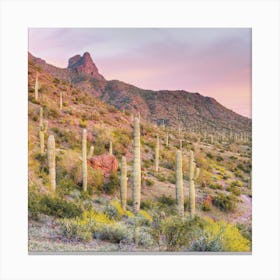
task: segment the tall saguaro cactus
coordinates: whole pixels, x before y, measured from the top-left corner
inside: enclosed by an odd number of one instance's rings
[[[166,148],[167,147],[169,146],[169,135],[167,131],[165,141]]]
[[[60,92],[60,98],[59,102],[60,100],[59,105],[61,111],[63,107],[63,94],[64,93]]]
[[[86,129],[83,129],[82,134],[82,173],[83,187],[83,191],[86,191],[87,189],[87,133]]]
[[[124,211],[125,209],[126,211],[127,201],[127,170],[126,157],[124,156],[122,156],[121,165],[121,174],[120,187],[120,191],[121,205]]]
[[[181,150],[177,150],[176,155],[176,197],[178,213],[180,217],[183,217],[184,215],[184,202],[183,185],[183,181],[182,162],[182,152]]]
[[[43,154],[44,154],[45,150],[45,134],[47,131],[48,126],[48,122],[43,120],[43,109],[44,108],[40,107],[40,111],[39,124],[39,132],[40,148],[40,153]]]
[[[89,158],[93,157],[94,151],[94,146],[92,145],[91,144],[90,149],[88,154],[88,158]]]
[[[34,88],[35,94],[35,100],[38,101],[38,93],[39,87],[38,76],[38,72],[36,72],[35,85],[35,90]]]
[[[55,139],[53,135],[50,135],[48,138],[47,153],[48,165],[50,182],[51,190],[52,191],[54,192],[56,189],[56,164],[55,157],[56,159],[55,148]]]
[[[200,172],[200,169],[195,165],[193,151],[190,151],[189,166],[190,171],[189,178],[190,187],[189,190],[190,210],[191,218],[193,218],[195,214],[195,179],[196,181],[198,177]]]
[[[139,120],[136,116],[134,119],[134,130],[133,134],[134,138],[133,143],[134,154],[133,173],[133,208],[134,212],[138,212],[140,210],[141,190],[141,166],[140,137],[140,127]]]
[[[158,172],[159,170],[159,136],[157,133],[156,137],[156,141],[155,152],[155,171]]]

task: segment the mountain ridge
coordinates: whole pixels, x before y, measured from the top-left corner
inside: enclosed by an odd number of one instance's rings
[[[136,86],[117,80],[107,80],[100,74],[89,53],[85,52],[83,56],[79,55],[72,56],[69,60],[67,68],[60,68],[47,63],[45,60],[35,57],[29,51],[28,59],[47,72],[59,79],[65,80],[74,86],[90,94],[115,107],[119,110],[127,110],[133,114],[137,114],[141,113],[141,117],[154,123],[172,126],[180,126],[188,130],[206,130],[211,132],[222,131],[226,133],[231,130],[236,131],[251,131],[251,119],[243,116],[225,107],[212,97],[204,96],[196,92],[189,92],[185,90],[156,90],[142,89]]]

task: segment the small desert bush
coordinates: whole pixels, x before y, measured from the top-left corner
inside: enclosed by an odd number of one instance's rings
[[[58,197],[55,195],[43,195],[40,200],[40,211],[45,214],[47,215],[54,216],[60,218],[71,218],[81,216],[83,210],[80,205],[73,202],[67,201],[62,198]]]
[[[115,243],[125,242],[126,243],[133,243],[134,236],[133,232],[134,231],[122,223],[115,223],[117,224],[112,224],[106,225],[102,228],[98,234],[98,236],[100,239],[109,241]]]
[[[241,192],[239,188],[233,185],[229,186],[231,187],[226,188],[227,191],[232,193],[233,194],[237,196],[240,196]]]
[[[172,206],[176,204],[176,200],[170,196],[163,195],[157,199],[158,203],[163,204],[168,206]]]
[[[209,251],[238,252],[246,252],[250,251],[250,241],[242,236],[237,227],[222,221],[218,222],[214,222],[213,220],[209,219],[205,219],[206,223],[203,228],[198,231],[197,236],[192,242],[191,246],[191,250],[196,251]]]
[[[118,190],[119,186],[119,179],[117,173],[118,172],[113,172],[110,176],[109,181],[98,188],[98,189],[107,194],[113,194]]]
[[[243,183],[241,181],[237,180],[233,181],[230,183],[230,186],[242,187],[243,185]]]
[[[213,198],[213,204],[221,210],[225,212],[231,211],[235,210],[237,206],[236,203],[236,199],[235,197],[231,195],[220,194]]]
[[[85,225],[81,220],[77,219],[69,219],[65,218],[58,221],[62,234],[66,237],[66,238],[79,241],[86,242],[90,241],[92,238],[92,233],[90,228],[89,225]]]

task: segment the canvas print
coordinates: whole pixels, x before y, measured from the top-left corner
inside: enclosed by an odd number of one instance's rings
[[[251,174],[252,165],[251,72],[251,29],[245,28],[29,28],[28,33],[28,246],[29,253],[130,253],[168,253],[172,254],[209,253],[250,253],[252,246],[252,197]]]

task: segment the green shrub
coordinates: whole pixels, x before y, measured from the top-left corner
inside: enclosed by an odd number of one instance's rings
[[[81,207],[82,206],[80,206],[73,202],[67,201],[61,198],[57,197],[53,195],[43,195],[40,201],[40,211],[45,214],[47,215],[54,216],[60,218],[71,218],[81,216],[81,215],[83,211]]]
[[[221,210],[226,212],[235,210],[237,205],[236,204],[236,199],[235,197],[231,195],[219,194],[219,195],[213,198],[213,204]]]
[[[28,216],[33,219],[35,220],[39,220],[40,206],[40,199],[41,197],[38,192],[35,191],[35,188],[31,188],[28,192]]]
[[[148,228],[144,227],[136,227],[134,230],[134,241],[137,246],[141,246],[147,248],[151,247],[154,243],[154,241],[153,237],[149,231]]]
[[[237,196],[240,196],[241,192],[239,188],[235,186],[231,186],[225,189],[227,190],[227,191],[232,193],[233,194]]]
[[[104,226],[98,234],[98,237],[103,240],[107,240],[114,243],[126,242],[127,243],[133,243],[134,235],[132,230],[123,224],[122,223],[118,223],[116,224],[109,224]]]
[[[209,183],[208,186],[210,188],[216,190],[218,189],[221,190],[223,189],[223,186],[219,184],[217,184]]]
[[[145,181],[146,185],[149,186],[153,186],[154,185],[154,181],[151,179],[147,178]]]
[[[160,204],[165,204],[163,205],[171,206],[176,205],[176,199],[175,199],[170,196],[162,195],[164,196],[162,196],[157,199]]]
[[[240,181],[237,180],[233,181],[230,183],[230,186],[242,187],[243,185],[244,184]]]
[[[106,184],[102,185],[99,189],[107,194],[113,194],[118,190],[119,186],[119,179],[117,173],[118,172],[113,172],[110,176],[109,180]]]
[[[112,205],[109,204],[105,206],[104,213],[109,219],[114,220],[120,220],[121,218],[121,216],[118,211],[116,207]]]
[[[59,225],[63,235],[64,236],[69,239],[73,239],[79,241],[85,242],[89,242],[92,238],[92,233],[90,227],[81,222],[79,219],[62,219],[58,221]]]

